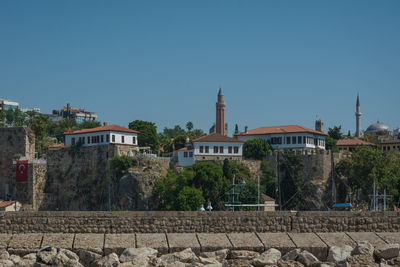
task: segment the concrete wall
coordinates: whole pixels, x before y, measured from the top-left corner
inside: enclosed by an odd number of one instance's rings
[[[28,128],[24,127],[10,127],[6,128],[0,128],[0,198],[5,198],[7,193],[14,195],[13,189],[12,187],[15,180],[15,171],[13,168],[13,159],[17,155],[21,156],[21,159],[30,160],[34,158],[35,154],[35,139],[34,135]]]
[[[0,233],[48,232],[55,233],[152,233],[160,232],[179,233],[202,233],[206,232],[215,233],[248,232],[366,232],[370,231],[381,232],[393,232],[400,231],[400,214],[395,212],[369,212],[365,213],[337,212],[229,212],[142,212],[138,211],[124,212],[56,212],[0,212]]]

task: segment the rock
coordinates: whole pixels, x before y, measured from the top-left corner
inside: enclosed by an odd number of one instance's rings
[[[135,267],[135,265],[131,262],[123,262],[125,263],[121,263],[117,266],[120,267]],[[138,266],[137,264],[136,266]],[[139,266],[141,266],[140,264]]]
[[[52,265],[63,266],[67,264],[73,264],[74,262],[77,263],[79,262],[79,258],[78,255],[71,251],[64,249],[59,249],[57,254],[54,258],[54,259],[51,263]]]
[[[24,258],[21,259],[28,260],[32,260],[36,261],[37,258],[36,253],[32,253],[28,254],[22,257]]]
[[[4,259],[0,259],[0,267],[14,267],[14,263],[12,261]]]
[[[97,260],[101,259],[102,256],[101,255],[87,250],[81,249],[79,249],[77,253],[77,256],[78,254],[80,260],[84,266],[88,266],[93,262]]]
[[[3,250],[0,250],[0,260],[8,260],[9,256],[9,254],[5,249],[1,249]]]
[[[11,261],[16,265],[17,265],[23,260],[17,255],[10,255],[9,260]]]
[[[314,265],[313,263],[312,267],[335,267],[335,263],[318,263]],[[340,267],[342,267],[342,265],[340,265]],[[339,265],[337,265],[338,267],[339,267]]]
[[[349,264],[346,266],[376,266],[375,260],[373,256],[374,255],[366,254],[360,254],[358,255],[354,255],[350,257],[347,258],[347,262],[345,263]],[[337,265],[340,267],[342,267],[338,265],[340,264]]]
[[[218,260],[222,260],[226,259],[229,253],[229,249],[224,249],[220,250],[211,252],[205,252],[201,253],[201,256],[207,258],[214,258]]]
[[[278,250],[274,248],[271,248],[266,251],[267,252],[262,253],[259,257],[255,258],[252,262],[253,265],[257,267],[261,267],[267,265],[275,265],[281,257],[281,252]]]
[[[116,253],[112,253],[102,258],[95,261],[91,266],[96,267],[117,267],[120,263],[118,256]]]
[[[217,259],[213,258],[209,258],[199,257],[199,259],[200,263],[211,267],[210,265],[215,266],[222,266],[222,265]]]
[[[55,258],[57,254],[57,249],[55,248],[49,247],[49,249],[47,250],[42,250],[37,253],[37,261],[43,263],[48,264],[52,264],[50,263],[54,262]]]
[[[306,266],[311,266],[312,263],[317,262],[318,262],[318,260],[313,254],[309,252],[304,250],[298,256],[296,260],[298,261]]]
[[[145,257],[149,258],[156,257],[158,253],[158,251],[154,249],[145,247],[143,248],[128,248],[123,251],[120,257],[120,260],[123,264],[123,262],[127,262],[131,261],[135,258],[140,256],[141,257]]]
[[[79,256],[75,253],[69,250],[65,249],[61,249],[63,248],[59,249],[58,253],[60,254],[64,254],[66,256],[70,259],[77,261],[79,261]]]
[[[253,266],[249,260],[235,259],[229,259],[222,265],[225,267],[225,266],[228,267],[251,267]],[[286,265],[285,267],[287,267]]]
[[[149,257],[145,256],[139,256],[135,257],[132,261],[129,261],[134,265],[132,266],[148,267],[152,265],[150,265],[150,261],[151,261]]]
[[[296,259],[301,252],[303,250],[299,249],[296,249],[292,250],[285,254],[282,258],[283,260],[288,261],[292,261],[296,260]]]
[[[245,250],[232,250],[229,255],[229,259],[236,259],[251,260],[260,256],[260,255],[258,252]]]
[[[343,246],[332,246],[329,250],[327,261],[337,263],[342,263],[346,261],[347,257],[351,256],[351,253],[353,249],[351,246],[345,245]]]
[[[192,248],[188,248],[182,251],[164,255],[163,254],[160,258],[161,263],[167,264],[171,263],[180,262],[185,263],[189,263],[198,262],[199,260],[197,256],[193,252],[191,249]]]
[[[380,248],[375,249],[374,254],[380,259],[385,259],[385,260],[397,257],[399,256],[400,249],[400,245],[398,244],[385,244],[380,246],[378,247]]]
[[[374,249],[373,245],[366,241],[363,241],[359,242],[357,246],[356,246],[352,252],[352,255],[365,255],[365,254],[369,255],[373,255],[374,251]]]

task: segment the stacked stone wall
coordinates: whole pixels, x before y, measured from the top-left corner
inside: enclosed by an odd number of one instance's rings
[[[220,233],[243,232],[364,232],[370,231],[381,232],[395,232],[400,230],[400,215],[395,212],[367,212],[363,213],[347,212],[229,212],[225,211],[211,212],[149,212],[131,211],[129,212],[0,212],[0,233],[26,233],[30,232],[49,233],[153,233],[161,232],[176,233]]]

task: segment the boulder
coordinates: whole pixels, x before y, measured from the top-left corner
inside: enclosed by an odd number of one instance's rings
[[[360,242],[359,242],[352,252],[352,255],[373,255],[374,251],[374,249],[373,245],[366,241],[362,241]]]
[[[201,256],[205,258],[213,258],[219,260],[225,260],[230,252],[229,249],[224,249],[220,250],[211,252],[205,252],[201,253]]]
[[[330,262],[338,263],[342,263],[346,261],[347,257],[351,256],[351,253],[353,249],[351,246],[345,245],[343,246],[332,246],[329,250],[327,261]]]
[[[303,250],[299,249],[295,249],[293,250],[292,250],[285,254],[282,258],[284,261],[292,261],[296,260],[296,259],[301,252]]]
[[[163,255],[160,257],[160,261],[164,264],[175,263],[175,262],[188,263],[198,262],[199,260],[197,256],[195,254],[191,249],[192,248],[188,248],[182,251],[169,254]]]
[[[20,256],[16,255],[10,255],[9,260],[13,262],[15,264],[13,265],[17,265],[20,264],[22,260]]]
[[[317,258],[311,253],[305,250],[298,255],[298,256],[296,260],[306,266],[311,266],[312,263],[318,262],[318,258]]]
[[[222,266],[222,265],[217,259],[213,258],[209,258],[199,257],[199,259],[200,263],[211,267],[211,265],[214,266]]]
[[[14,267],[14,263],[12,261],[4,259],[0,259],[0,267]]]
[[[229,255],[229,259],[238,259],[247,260],[251,260],[260,256],[260,255],[258,252],[245,250],[232,250]]]
[[[270,248],[252,261],[252,264],[257,267],[261,267],[267,265],[275,265],[281,257],[281,252],[278,250],[274,248]]]
[[[52,264],[50,263],[54,262],[55,258],[57,254],[57,249],[52,247],[47,247],[49,248],[45,250],[43,249],[37,253],[37,261],[43,263],[48,264]]]
[[[375,249],[374,254],[380,259],[385,259],[385,260],[397,257],[399,256],[400,249],[400,245],[398,244],[385,244],[380,246]]]
[[[9,256],[9,254],[5,249],[1,249],[0,252],[0,260],[8,260]]]
[[[149,258],[156,257],[158,253],[158,251],[154,249],[143,247],[145,248],[128,248],[123,251],[120,257],[120,261],[123,263],[132,261],[134,258],[139,257],[145,257]]]
[[[120,263],[118,256],[116,253],[112,253],[102,258],[95,261],[91,266],[94,267],[117,267]]]
[[[81,261],[84,266],[89,266],[89,265],[97,260],[101,259],[102,256],[101,255],[87,250],[81,249],[79,249],[77,253],[78,257],[79,255],[79,260]]]

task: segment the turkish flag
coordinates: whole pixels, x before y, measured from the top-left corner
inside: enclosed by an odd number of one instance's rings
[[[26,182],[28,177],[28,161],[26,160],[18,160],[16,166],[16,182]]]

